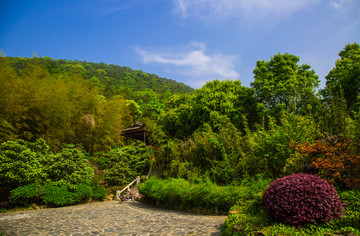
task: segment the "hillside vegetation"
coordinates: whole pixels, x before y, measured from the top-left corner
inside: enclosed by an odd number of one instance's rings
[[[180,83],[126,67],[96,63],[78,61],[56,60],[47,57],[39,58],[18,58],[0,57],[0,91],[2,95],[0,99],[0,141],[23,139],[30,141],[34,141],[39,138],[45,139],[53,150],[57,150],[62,143],[68,143],[82,145],[88,152],[108,151],[115,145],[123,142],[119,130],[132,126],[135,119],[141,119],[145,117],[156,117],[163,108],[166,100],[173,94],[180,94],[193,92],[192,88]]]

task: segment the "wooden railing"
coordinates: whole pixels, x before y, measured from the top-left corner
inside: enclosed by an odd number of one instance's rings
[[[120,197],[121,193],[127,189],[129,189],[135,182],[136,184],[136,186],[140,184],[140,176],[136,176],[138,177],[133,181],[130,183],[120,191],[121,190],[117,190],[116,193],[116,200],[120,200]],[[135,197],[137,197],[136,195]]]

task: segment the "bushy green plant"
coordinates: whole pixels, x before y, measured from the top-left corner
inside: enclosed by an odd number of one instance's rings
[[[94,175],[94,170],[89,163],[85,155],[80,150],[76,149],[74,145],[64,145],[60,152],[52,156],[45,168],[46,173],[48,174],[52,183],[59,186],[66,185],[74,188],[76,184],[85,183],[90,184],[91,181]]]
[[[148,173],[150,166],[150,161],[153,156],[153,151],[144,144],[140,142],[134,142],[131,146],[127,146],[115,148],[110,151],[106,153],[99,153],[97,157],[93,159],[93,162],[97,164],[105,182],[110,186],[119,186],[127,184],[138,176],[145,175]]]
[[[70,187],[74,190],[77,184],[85,183],[89,184],[94,175],[94,170],[89,163],[84,153],[77,149],[72,145],[64,145],[62,149],[56,154],[50,153],[50,148],[43,139],[39,139],[34,142],[30,142],[19,139],[15,141],[9,141],[1,144],[0,155],[0,184],[1,194],[7,196],[11,190],[16,190],[11,195],[14,202],[21,204],[31,201],[31,197],[29,197],[25,194],[23,199],[18,198],[16,194],[27,190],[31,184],[45,185],[50,182],[54,185]],[[24,187],[18,189],[18,187]]]
[[[340,192],[339,195],[341,200],[345,205],[345,212],[343,218],[333,223],[337,225],[337,227],[343,228],[347,227],[351,227],[356,230],[357,230],[360,236],[360,189],[356,189],[358,190],[351,190]]]
[[[23,186],[21,186],[15,189],[10,192],[10,203],[16,205],[20,205],[24,206],[28,205],[32,203],[38,203],[40,202],[41,192],[41,188],[39,184],[34,183]]]
[[[257,231],[268,224],[269,220],[266,216],[262,206],[262,197],[264,192],[268,186],[271,180],[266,178],[262,175],[258,175],[254,178],[250,179],[245,179],[238,184],[245,187],[243,194],[231,208],[230,213],[224,224],[222,228],[222,233],[225,235],[253,235]]]
[[[52,184],[48,184],[43,187],[42,188],[42,200],[46,205],[55,206],[65,206],[74,204],[76,202],[77,198],[76,194],[70,191],[67,185],[58,186],[51,183]]]
[[[240,160],[238,167],[249,176],[252,176],[261,173],[263,173],[272,178],[277,178],[282,175],[282,171],[288,159],[294,155],[294,151],[291,146],[293,141],[300,142],[309,142],[314,140],[320,136],[320,134],[315,125],[315,121],[309,116],[302,116],[283,111],[281,117],[280,121],[270,120],[268,129],[258,126],[258,130],[250,135],[248,143],[250,147],[249,148],[245,158]]]
[[[107,193],[105,187],[99,183],[100,182],[96,179],[93,179],[91,183],[92,191],[92,195],[91,197],[92,199],[101,201],[105,199]]]
[[[144,183],[139,186],[140,193],[144,194],[146,200],[152,203],[158,203],[166,208],[175,209],[197,209],[198,211],[216,213],[221,213],[228,210],[239,199],[246,193],[246,187],[228,186],[222,187],[215,184],[209,183],[192,184],[183,179],[169,179],[163,180],[156,177],[152,177]]]
[[[254,235],[256,231],[260,230],[260,229],[268,224],[270,220],[266,216],[264,211],[262,208],[262,193],[260,192],[255,196],[251,199],[247,199],[245,198],[239,199],[235,205],[231,207],[229,216],[225,221],[224,226],[223,224],[222,231],[223,235],[237,235],[241,236],[246,235]]]
[[[51,154],[49,150],[49,147],[43,139],[39,139],[34,144],[24,140],[19,139],[15,141],[8,141],[1,144],[0,155],[0,186],[4,186],[11,189],[14,189],[20,186],[25,185],[36,182],[40,182],[41,183],[46,182],[48,175],[43,169],[43,165]]]
[[[35,183],[19,187],[15,189],[10,192],[10,203],[16,205],[20,205],[25,206],[33,203],[40,204],[45,204],[51,206],[63,206],[70,205],[89,200],[102,200],[106,197],[106,192],[105,187],[101,185],[97,182],[93,182],[91,186],[84,183],[78,184],[72,189],[65,185],[61,186],[54,185],[52,182],[43,186]]]
[[[75,192],[74,191],[76,202],[79,202],[90,199],[93,195],[94,194],[93,191],[92,187],[86,184],[83,183],[76,185]]]
[[[209,124],[205,124],[193,133],[191,137],[186,140],[179,142],[170,142],[158,149],[156,155],[157,160],[155,164],[157,169],[159,169],[162,175],[175,178],[183,178],[187,180],[196,179],[209,179],[213,182],[221,185],[225,185],[229,183],[234,179],[236,171],[236,167],[239,157],[236,153],[239,151],[239,147],[233,148],[232,145],[240,144],[239,137],[239,132],[230,132],[236,130],[235,126],[227,119],[223,123],[218,125],[217,128],[220,129],[219,134],[213,131],[213,130]]]
[[[52,183],[46,185],[41,188],[41,199],[44,204],[52,206],[64,206],[71,205],[91,199],[95,199],[102,200],[104,199],[104,188],[99,187],[95,190],[87,184],[83,183],[76,185],[75,184],[75,188],[71,189],[67,185],[58,186]]]

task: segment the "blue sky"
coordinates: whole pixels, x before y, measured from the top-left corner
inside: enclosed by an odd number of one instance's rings
[[[349,43],[360,42],[360,0],[74,0],[0,0],[0,48],[6,56],[33,57],[34,53],[41,57],[46,56],[56,59],[82,60],[94,62],[103,62],[138,69],[184,83],[194,88],[199,88],[207,81],[215,79],[239,79],[248,87],[253,80],[253,72],[257,60],[268,60],[277,53],[289,53],[300,57],[300,64],[305,63],[310,65],[319,76],[323,87],[325,83],[325,76],[333,67],[340,51]]]

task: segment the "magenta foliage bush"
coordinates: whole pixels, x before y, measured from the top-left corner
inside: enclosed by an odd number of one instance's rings
[[[341,212],[344,211],[344,207],[337,194],[335,189],[326,181],[314,175],[301,173],[299,174],[293,174],[276,180],[272,182],[265,192],[263,198],[263,205],[268,216],[282,223],[292,225],[299,227],[305,223],[322,222],[327,222],[342,216]]]

